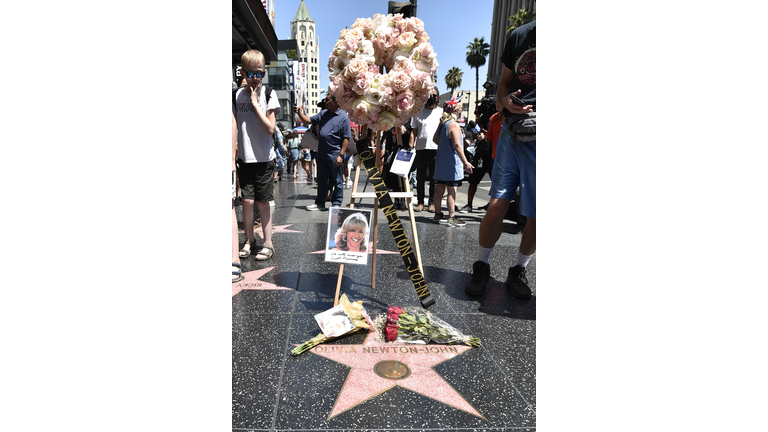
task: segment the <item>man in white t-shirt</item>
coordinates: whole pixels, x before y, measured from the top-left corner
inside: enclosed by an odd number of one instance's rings
[[[256,50],[248,50],[242,55],[241,62],[243,74],[247,84],[236,92],[234,111],[236,116],[238,129],[238,177],[241,185],[245,234],[247,240],[239,254],[242,259],[250,256],[254,241],[253,216],[254,200],[260,213],[263,235],[263,246],[255,255],[256,260],[263,261],[273,258],[274,250],[271,237],[272,233],[271,212],[269,202],[274,199],[274,185],[273,181],[276,155],[274,148],[273,134],[276,122],[276,115],[280,110],[279,101],[274,89],[268,97],[262,81],[266,73],[263,54]]]
[[[411,147],[416,149],[416,156],[411,171],[416,170],[417,174],[417,200],[418,204],[414,210],[418,212],[423,211],[425,198],[425,181],[429,179],[429,193],[428,197],[429,211],[434,212],[433,200],[435,185],[434,175],[437,146],[432,139],[440,123],[442,110],[437,110],[439,99],[439,91],[435,85],[425,107],[420,114],[411,118],[411,131],[409,143]]]

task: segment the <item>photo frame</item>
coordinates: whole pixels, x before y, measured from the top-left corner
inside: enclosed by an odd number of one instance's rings
[[[331,207],[329,211],[326,246],[325,261],[343,263],[368,265],[368,256],[371,251],[370,235],[372,216],[372,210],[339,208]]]

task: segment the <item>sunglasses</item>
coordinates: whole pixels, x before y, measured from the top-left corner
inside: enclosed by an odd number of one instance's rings
[[[257,79],[261,79],[264,77],[265,73],[265,71],[255,71],[257,72],[251,71],[246,71],[246,76],[249,78],[254,78],[254,75]]]

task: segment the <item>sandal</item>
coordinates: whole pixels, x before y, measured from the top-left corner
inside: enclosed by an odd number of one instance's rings
[[[267,246],[263,246],[263,248],[256,254],[255,259],[258,261],[265,261],[271,259],[274,255],[274,251],[273,247]]]
[[[238,277],[232,279],[232,283],[235,283],[243,280],[245,278],[242,274],[241,268],[241,264],[233,262],[232,261],[232,266],[237,268],[236,269],[232,271],[232,275],[236,275]]]
[[[251,242],[246,241],[246,242],[243,246],[239,252],[239,257],[242,258],[246,258],[250,256],[251,254]]]

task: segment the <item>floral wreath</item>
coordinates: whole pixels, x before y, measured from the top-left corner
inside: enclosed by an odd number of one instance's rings
[[[389,15],[377,14],[372,18],[358,18],[350,29],[344,29],[328,59],[329,79],[328,94],[332,94],[353,122],[383,131],[402,125],[412,117],[420,113],[433,89],[438,67],[438,63],[422,20],[414,17],[404,18],[402,14]],[[381,66],[385,67],[386,73],[380,71]]]

